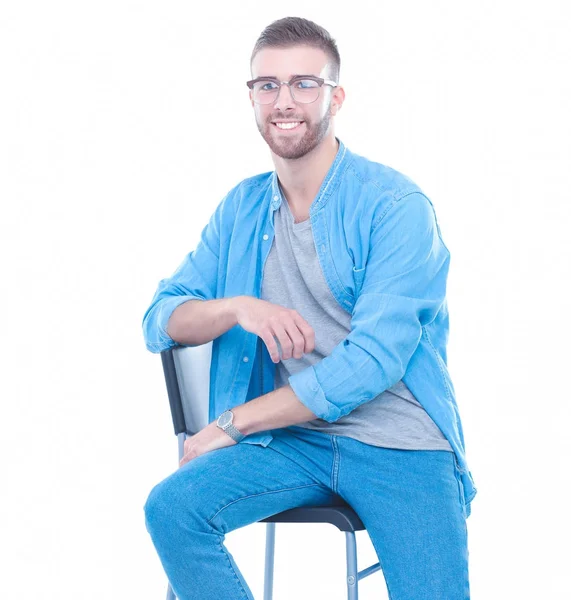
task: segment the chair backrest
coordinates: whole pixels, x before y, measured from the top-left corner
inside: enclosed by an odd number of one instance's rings
[[[177,435],[183,427],[187,433],[193,435],[209,424],[210,382],[210,370],[213,341],[197,346],[178,346],[163,353],[163,364],[175,430]],[[184,419],[184,424],[180,424],[182,420],[176,417],[181,408]],[[173,365],[176,378],[175,383],[172,371]]]

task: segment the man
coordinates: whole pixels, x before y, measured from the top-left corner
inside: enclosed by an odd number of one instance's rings
[[[432,204],[415,183],[397,171],[351,152],[334,133],[334,122],[346,95],[338,83],[340,60],[335,41],[318,25],[302,18],[284,18],[269,25],[257,41],[251,60],[250,99],[261,136],[269,147],[276,170],[243,180],[224,197],[202,232],[200,240],[171,278],[162,280],[143,321],[147,349],[157,353],[176,345],[199,345],[214,339],[211,370],[210,425],[185,441],[185,454],[178,470],[153,488],[145,505],[146,525],[178,599],[254,598],[232,557],[223,544],[225,533],[293,507],[347,503],[359,514],[375,547],[392,600],[462,600],[469,597],[466,519],[476,490],[466,463],[462,427],[445,359],[448,328],[446,285],[450,255],[442,239]]]

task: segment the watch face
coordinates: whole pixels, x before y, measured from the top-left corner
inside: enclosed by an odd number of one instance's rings
[[[227,411],[223,413],[222,413],[219,418],[218,420],[218,424],[220,427],[224,427],[232,421],[233,414],[231,412]]]

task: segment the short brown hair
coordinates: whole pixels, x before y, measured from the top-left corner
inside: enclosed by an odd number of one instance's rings
[[[306,45],[323,50],[329,58],[329,77],[335,81],[339,82],[340,62],[340,57],[335,40],[331,36],[324,28],[309,20],[299,17],[286,17],[273,22],[264,29],[255,44],[250,61],[250,67],[256,54],[261,50],[268,47],[287,48],[298,45]]]

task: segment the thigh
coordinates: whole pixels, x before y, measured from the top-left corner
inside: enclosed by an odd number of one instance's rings
[[[359,515],[365,526],[377,553],[391,600],[433,600],[440,597],[449,600],[465,600],[469,598],[467,528],[460,481],[454,454],[443,450],[404,450],[376,447],[346,437],[336,436],[340,454],[339,491]]]
[[[273,449],[272,442],[266,447],[256,444],[242,443],[208,452],[188,462],[155,486],[150,493],[145,506],[147,521],[178,521],[186,527],[199,528],[204,531],[223,534],[291,508],[306,506],[320,506],[338,503],[338,497],[319,481],[304,467]]]

